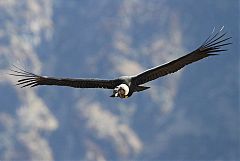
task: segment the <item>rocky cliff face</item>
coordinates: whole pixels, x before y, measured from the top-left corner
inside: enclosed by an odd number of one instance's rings
[[[201,80],[189,81],[202,76],[210,71],[202,66],[207,66],[213,71],[216,71],[213,66],[208,66],[211,62],[196,64],[195,70],[199,75],[190,72],[186,77],[181,79],[182,71],[150,83],[151,89],[145,92],[136,94],[128,100],[112,99],[108,97],[112,91],[61,88],[57,87],[43,87],[31,89],[21,89],[15,86],[16,79],[6,74],[13,63],[32,72],[45,75],[52,75],[60,77],[89,77],[112,78],[124,75],[133,75],[150,67],[170,61],[182,55],[187,47],[183,45],[188,39],[194,41],[189,51],[201,43],[210,31],[212,26],[207,26],[205,30],[197,30],[204,33],[202,38],[183,37],[184,29],[188,29],[191,34],[195,36],[194,30],[181,21],[193,22],[193,20],[181,17],[179,13],[183,14],[181,8],[187,7],[179,5],[179,9],[167,1],[139,0],[112,1],[108,0],[100,1],[28,0],[9,0],[0,2],[0,64],[1,68],[0,91],[1,100],[0,121],[0,160],[87,160],[160,159],[236,159],[238,154],[236,149],[239,144],[237,140],[237,116],[235,112],[238,104],[237,99],[238,90],[228,90],[231,85],[237,86],[237,82],[234,78],[234,73],[228,73],[228,79],[223,79],[217,86],[213,84],[221,73],[216,73],[214,78],[208,77],[208,81]],[[238,64],[234,59],[232,64],[228,65],[223,62],[218,63],[227,71]],[[216,10],[214,14],[226,9],[231,6],[225,6],[225,8]],[[211,150],[217,147],[218,143],[226,148],[219,148]],[[219,104],[219,95],[224,104]],[[193,6],[192,2],[185,1],[188,5]],[[207,91],[203,97],[199,95]],[[232,99],[229,95],[235,95]],[[221,151],[225,151],[225,156]]]

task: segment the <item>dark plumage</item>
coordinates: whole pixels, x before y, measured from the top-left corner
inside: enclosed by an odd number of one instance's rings
[[[10,69],[14,73],[9,74],[18,77],[22,77],[22,79],[19,79],[17,85],[20,85],[22,87],[33,87],[41,85],[46,85],[67,86],[77,88],[100,88],[113,89],[113,95],[110,97],[115,97],[126,98],[130,96],[135,92],[146,90],[151,87],[140,86],[143,84],[158,78],[177,71],[189,64],[210,56],[218,55],[217,53],[222,51],[226,51],[226,49],[222,49],[222,47],[231,44],[228,40],[232,37],[226,37],[226,33],[222,33],[222,28],[220,31],[214,34],[214,31],[201,46],[192,52],[180,58],[166,64],[155,67],[147,70],[135,76],[126,76],[120,77],[116,79],[111,80],[97,79],[82,79],[84,78],[77,79],[63,78],[47,77],[34,74],[26,71],[15,66],[16,70]]]

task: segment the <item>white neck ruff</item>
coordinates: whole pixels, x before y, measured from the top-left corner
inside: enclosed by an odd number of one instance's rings
[[[129,91],[129,87],[125,84],[122,84],[118,86],[118,90],[119,88],[123,88],[125,91],[125,95],[128,95]]]

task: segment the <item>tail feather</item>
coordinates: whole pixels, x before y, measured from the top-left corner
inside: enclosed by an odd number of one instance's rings
[[[138,92],[149,89],[150,87],[141,86],[137,86],[136,89],[137,93]]]

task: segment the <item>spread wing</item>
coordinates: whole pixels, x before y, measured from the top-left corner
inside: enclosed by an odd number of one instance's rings
[[[180,58],[166,64],[152,68],[143,72],[132,78],[132,83],[136,85],[144,84],[145,83],[153,80],[171,73],[173,73],[179,70],[185,66],[192,63],[212,55],[218,55],[217,52],[226,51],[226,49],[222,49],[222,47],[231,44],[226,41],[232,38],[230,37],[226,37],[226,33],[221,33],[223,27],[220,31],[214,34],[214,32],[211,34],[201,46],[192,52]]]
[[[67,86],[77,88],[101,88],[114,89],[117,85],[121,84],[122,81],[118,79],[112,80],[91,79],[79,79],[61,78],[49,77],[41,76],[28,72],[22,69],[15,66],[16,70],[10,69],[12,72],[10,75],[21,77],[16,85],[20,85],[22,88],[25,87],[33,87],[41,85],[50,85],[63,86]]]

